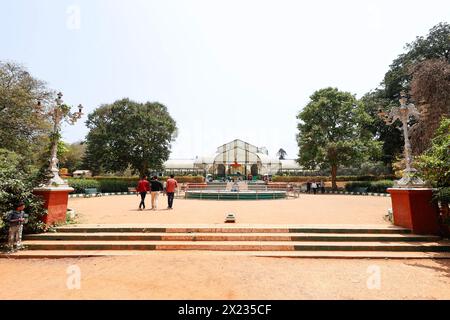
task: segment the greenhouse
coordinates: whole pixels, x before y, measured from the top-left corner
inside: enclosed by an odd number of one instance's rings
[[[192,160],[170,160],[165,163],[165,174],[196,174],[205,175],[209,174],[219,177],[240,175],[247,176],[274,175],[281,172],[289,173],[290,172],[298,172],[302,170],[295,160],[280,160],[269,156],[266,147],[257,147],[241,140],[235,140],[217,148],[216,153],[210,156],[199,157]]]

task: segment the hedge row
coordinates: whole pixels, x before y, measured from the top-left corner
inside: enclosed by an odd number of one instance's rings
[[[91,179],[82,179],[72,178],[68,180],[69,184],[69,186],[75,189],[74,193],[80,194],[79,193],[84,193],[84,189],[91,188],[95,188],[100,189],[100,184],[97,180]]]
[[[69,185],[75,189],[74,193],[83,193],[85,188],[96,188],[102,192],[127,192],[129,187],[136,187],[138,181],[138,177],[96,177],[91,179],[81,179],[73,178],[69,179]],[[367,181],[362,180],[358,181],[354,177],[343,177],[346,179],[338,179],[338,181],[353,181],[346,184],[346,191],[351,192],[358,188],[368,188],[368,192],[381,193],[385,193],[387,188],[393,187],[393,180]],[[329,177],[274,177],[273,182],[291,182],[324,181],[330,181]],[[184,176],[174,178],[180,183],[200,183],[204,182],[204,178],[200,176]],[[164,182],[167,178],[166,177],[159,179]],[[364,179],[367,177],[358,177]],[[295,180],[291,178],[297,178]]]
[[[129,178],[120,179],[112,178],[114,179],[108,178],[95,178],[95,180],[99,183],[100,187],[100,191],[105,193],[106,191],[107,193],[114,192],[128,192],[128,188],[133,188],[137,186],[138,182],[138,178],[133,179]]]
[[[125,177],[103,176],[96,176],[91,179],[99,180],[118,181],[123,181],[136,183],[139,179],[139,177]],[[175,179],[180,183],[201,183],[205,180],[203,176],[175,176]],[[161,181],[165,181],[169,178],[167,177],[159,177],[157,178]]]
[[[392,180],[384,180],[380,181],[360,181],[350,182],[346,184],[345,188],[347,192],[354,192],[359,188],[367,188],[367,192],[376,193],[387,193],[387,189],[393,187],[394,183]]]
[[[136,187],[138,182],[139,178],[135,177],[96,177],[88,179],[73,178],[69,179],[69,185],[75,189],[74,193],[84,193],[84,189],[91,188],[97,188],[101,192],[107,193],[120,192],[128,192],[128,188],[132,188]],[[182,176],[174,178],[180,183],[200,183],[204,182],[204,178],[200,176]],[[161,177],[159,181],[163,181],[167,180],[167,177]]]
[[[314,176],[316,177],[308,176],[273,176],[272,179],[273,182],[284,182],[291,183],[296,182],[300,183],[304,182],[305,183],[309,181],[328,181],[329,177],[321,176]]]
[[[275,176],[271,178],[273,182],[294,182],[305,183],[309,181],[331,181],[331,176]],[[377,181],[394,180],[396,176],[390,175],[382,175],[380,176],[337,176],[337,181],[343,182],[344,181]]]

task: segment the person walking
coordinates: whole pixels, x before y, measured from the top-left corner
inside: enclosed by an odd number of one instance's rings
[[[321,193],[324,194],[325,194],[325,184],[323,180],[322,180],[320,184],[321,186]]]
[[[166,195],[167,183],[166,181],[163,181],[163,190],[162,195],[165,196]]]
[[[154,176],[150,182],[151,186],[151,200],[152,210],[157,210],[158,205],[158,201],[159,193],[164,190],[163,184],[159,181],[157,176]]]
[[[175,192],[178,185],[177,181],[174,179],[174,175],[171,175],[169,179],[167,180],[166,185],[166,191],[168,199],[168,210],[172,210],[173,208],[173,204]]]
[[[311,187],[313,191],[313,194],[316,194],[317,192],[317,183],[316,182],[312,182]]]
[[[145,199],[148,191],[150,191],[150,187],[149,183],[147,179],[147,176],[143,176],[139,181],[136,190],[138,195],[140,194],[141,197],[141,201],[139,205],[139,210],[141,211],[145,209]]]
[[[308,195],[311,191],[311,181],[308,181],[306,185],[306,193],[308,193]]]

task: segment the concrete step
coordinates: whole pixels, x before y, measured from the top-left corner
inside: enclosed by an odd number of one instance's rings
[[[197,242],[193,241],[85,241],[63,241],[41,240],[29,240],[23,242],[27,250],[202,250],[225,251],[392,251],[415,252],[450,252],[450,241],[428,242],[396,242],[392,243],[386,242],[329,242],[293,241],[291,242],[281,241],[201,241]]]
[[[401,252],[379,251],[321,251],[317,252],[313,251],[200,251],[181,251],[177,252],[171,251],[129,251],[125,250],[119,251],[112,251],[108,250],[96,251],[92,250],[88,251],[54,250],[56,251],[38,250],[32,251],[22,251],[12,254],[0,254],[0,258],[9,259],[56,259],[106,257],[135,256],[159,256],[167,254],[199,254],[215,256],[232,255],[255,257],[280,258],[326,259],[450,259],[450,253],[444,252]]]
[[[347,234],[337,233],[210,233],[166,233],[116,232],[81,233],[58,232],[34,235],[28,235],[23,238],[26,240],[51,240],[58,241],[62,240],[77,241],[359,241],[363,242],[370,241],[387,241],[391,242],[406,241],[418,241],[422,242],[431,241],[439,241],[441,237],[433,236],[425,236],[405,234],[361,234],[351,233]]]
[[[130,233],[162,233],[322,233],[365,234],[410,234],[410,230],[404,228],[387,226],[358,226],[348,225],[350,226],[324,225],[304,225],[300,226],[292,225],[236,225],[218,224],[216,225],[123,225],[85,225],[67,226],[56,228],[56,231],[62,233],[108,233],[106,232],[119,233],[125,232]]]

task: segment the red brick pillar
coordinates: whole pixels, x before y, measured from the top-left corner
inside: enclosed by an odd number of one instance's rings
[[[395,225],[410,229],[415,234],[440,235],[439,216],[439,209],[437,204],[432,201],[432,189],[426,188],[392,188],[387,190],[391,195],[393,213]]]
[[[57,223],[62,223],[66,222],[66,218],[68,202],[68,195],[75,190],[69,187],[44,187],[42,188],[37,188],[33,190],[33,193],[43,199],[45,209],[47,209],[47,213],[44,217],[43,222],[49,225]]]

